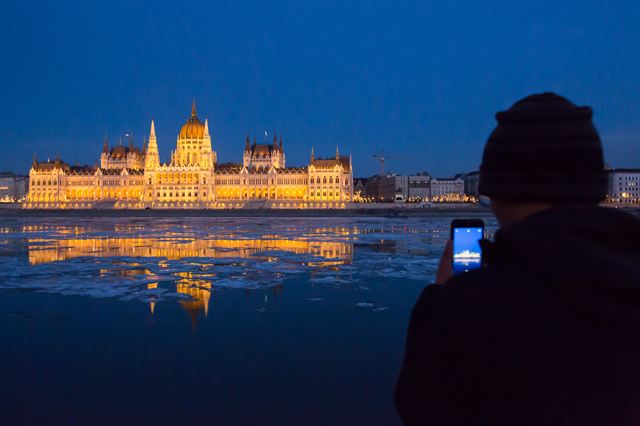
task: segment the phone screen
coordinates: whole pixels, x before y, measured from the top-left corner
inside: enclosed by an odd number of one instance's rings
[[[455,227],[453,230],[453,271],[454,275],[476,269],[481,267],[481,252],[480,241],[483,237],[483,227]]]

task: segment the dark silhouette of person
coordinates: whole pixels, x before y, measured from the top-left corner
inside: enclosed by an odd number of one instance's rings
[[[592,122],[592,108],[580,107],[553,93],[527,96],[496,116],[498,124],[485,145],[480,172],[479,193],[490,198],[491,207],[500,225],[493,242],[482,241],[485,268],[451,276],[451,245],[448,241],[434,285],[426,286],[413,310],[408,331],[405,356],[396,387],[395,400],[398,413],[405,425],[640,425],[640,219],[619,209],[598,206],[606,196],[608,185],[600,138]]]

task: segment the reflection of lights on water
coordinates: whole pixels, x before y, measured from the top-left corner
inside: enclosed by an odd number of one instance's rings
[[[28,253],[28,261],[32,265],[82,258],[81,262],[92,262],[90,258],[114,258],[113,262],[98,260],[91,274],[106,278],[97,283],[110,282],[118,284],[136,283],[145,287],[135,289],[135,297],[148,303],[151,313],[155,314],[157,304],[169,294],[176,298],[174,291],[188,297],[180,300],[180,305],[192,315],[207,315],[213,288],[219,282],[219,287],[233,288],[236,284],[233,280],[251,282],[255,277],[251,275],[229,278],[231,268],[252,268],[256,263],[266,268],[254,271],[261,277],[269,273],[282,275],[294,271],[338,271],[353,261],[354,244],[365,244],[377,252],[401,253],[416,256],[418,248],[390,234],[401,234],[420,239],[421,246],[444,241],[448,236],[449,228],[426,228],[420,224],[390,222],[386,224],[375,223],[334,225],[327,221],[327,226],[292,226],[291,222],[262,229],[262,225],[225,224],[202,228],[176,223],[172,218],[165,224],[142,225],[112,224],[107,228],[98,227],[55,225],[38,225],[9,228],[9,232],[23,232]],[[257,285],[260,301],[277,298],[275,287],[268,287],[269,294],[265,295]],[[430,255],[426,248],[420,255]],[[284,266],[272,265],[278,261]]]
[[[188,258],[235,259],[260,258],[261,251],[267,255],[263,257],[267,262],[279,262],[281,258],[271,253],[277,251],[286,257],[287,254],[312,256],[310,259],[297,260],[304,265],[321,268],[343,265],[351,262],[353,254],[353,243],[337,241],[312,241],[307,234],[301,240],[280,238],[275,234],[270,234],[258,239],[198,239],[175,232],[163,233],[161,237],[122,237],[56,238],[55,235],[74,235],[74,232],[62,232],[55,227],[42,227],[28,232],[52,232],[55,237],[45,238],[27,238],[28,258],[31,265],[68,260],[79,257],[92,257],[159,258],[154,264],[163,271],[175,267],[170,261]],[[185,266],[204,268],[201,272],[192,270],[172,271],[171,275],[175,277],[176,292],[190,297],[178,302],[189,314],[195,327],[197,316],[201,313],[208,316],[212,287],[215,283],[215,268],[221,265],[214,263],[186,262]],[[124,279],[140,277],[155,281],[145,284],[147,290],[151,291],[147,298],[151,315],[155,315],[158,298],[153,292],[160,289],[157,274],[142,265],[141,261],[115,259],[110,267],[99,268],[98,273],[100,278],[117,277]],[[224,267],[245,267],[243,262],[224,263]],[[331,233],[339,229],[332,230],[323,229],[318,231]],[[126,233],[129,229],[123,226],[119,230]],[[264,295],[264,304],[268,303],[268,295]]]

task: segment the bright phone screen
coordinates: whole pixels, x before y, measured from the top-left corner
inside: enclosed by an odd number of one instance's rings
[[[479,227],[462,227],[453,229],[453,273],[457,274],[482,267],[481,266],[481,254],[480,241],[483,237],[483,229]]]

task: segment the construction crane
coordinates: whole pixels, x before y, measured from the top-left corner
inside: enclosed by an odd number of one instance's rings
[[[380,172],[379,176],[381,177],[384,176],[384,167],[385,161],[390,157],[383,151],[378,152],[380,153],[376,153],[372,155],[372,157],[378,160],[380,164]]]
[[[394,155],[393,157],[389,155],[389,154],[382,150],[378,153],[375,153],[371,156],[381,163],[380,164],[380,177],[385,176],[385,171],[384,167],[385,165],[385,161],[386,161],[392,158],[394,159],[401,160],[411,160],[412,158],[413,157],[402,156],[398,156]]]

